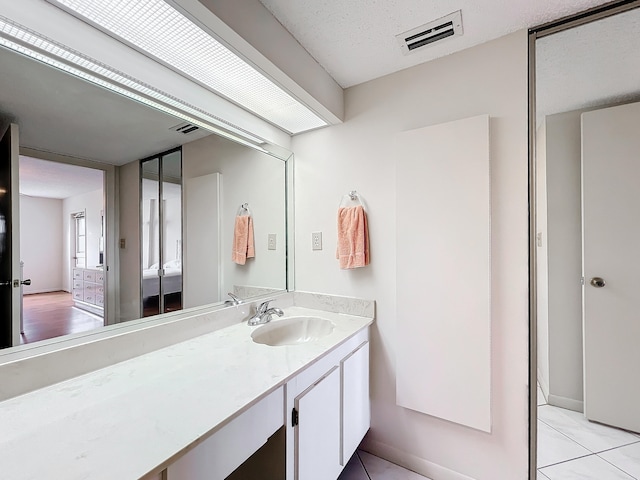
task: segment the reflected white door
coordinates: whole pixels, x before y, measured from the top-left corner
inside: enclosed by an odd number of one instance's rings
[[[583,275],[585,280],[583,290],[585,414],[589,420],[640,432],[640,376],[637,371],[640,364],[640,136],[637,129],[640,124],[640,104],[631,104],[584,113],[582,117],[583,233]]]

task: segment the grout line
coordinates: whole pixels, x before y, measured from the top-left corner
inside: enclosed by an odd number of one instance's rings
[[[539,418],[538,419],[538,420],[565,437],[574,443],[588,451],[592,454],[594,454],[599,453],[593,451],[589,448],[583,445],[565,433],[559,430],[552,425]],[[579,458],[581,457],[577,457],[575,458]],[[614,447],[617,448],[619,447]],[[588,455],[583,455],[586,456]],[[561,463],[563,462],[558,462]]]
[[[373,480],[372,479],[367,470],[365,465],[360,456],[358,451],[356,449],[356,455],[366,474],[368,479],[371,480]]]
[[[590,453],[586,455],[583,455],[573,458],[546,465],[539,467],[537,467],[537,470],[540,470],[549,467],[553,466],[558,465],[576,460],[589,457],[590,456],[596,456],[598,455],[594,453]]]
[[[637,477],[634,476],[617,465],[600,456],[596,454],[596,456],[607,463],[608,463],[614,467],[627,475],[629,475],[629,477],[635,480],[637,480]],[[610,450],[614,450],[616,449],[612,449]]]

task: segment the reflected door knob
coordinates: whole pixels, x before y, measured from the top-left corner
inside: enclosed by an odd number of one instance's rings
[[[590,283],[593,287],[600,288],[604,287],[606,284],[605,280],[603,278],[599,277],[593,277],[592,279],[591,277]]]

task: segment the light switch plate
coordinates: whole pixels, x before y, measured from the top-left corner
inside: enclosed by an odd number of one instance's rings
[[[273,233],[274,234],[268,234],[268,250],[276,250],[277,240],[277,235]]]
[[[322,250],[322,233],[320,232],[313,232],[312,235],[312,250]]]

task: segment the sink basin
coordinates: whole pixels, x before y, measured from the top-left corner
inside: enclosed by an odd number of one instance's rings
[[[333,331],[334,327],[333,323],[325,319],[314,317],[301,316],[299,317],[292,317],[272,322],[259,327],[253,331],[251,335],[254,342],[272,346],[292,345],[301,344],[317,340],[329,334]]]

